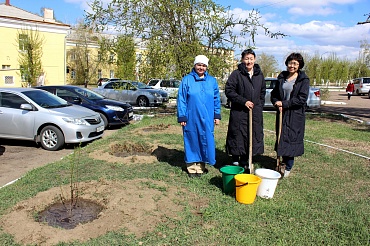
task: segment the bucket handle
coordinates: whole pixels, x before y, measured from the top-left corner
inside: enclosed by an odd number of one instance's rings
[[[240,185],[236,185],[236,187],[241,187],[245,186],[249,184],[249,182],[247,182],[245,183]]]

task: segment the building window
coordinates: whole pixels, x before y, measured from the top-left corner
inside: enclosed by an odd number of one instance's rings
[[[71,54],[71,60],[76,60],[76,54],[73,50],[73,52],[71,52],[70,56]]]
[[[110,78],[114,78],[114,70],[110,70]]]
[[[113,63],[114,61],[114,55],[112,52],[109,57],[109,62]]]
[[[76,72],[73,68],[71,71],[71,78],[74,79],[76,78]]]
[[[4,84],[7,85],[14,85],[14,77],[12,76],[4,76]]]
[[[10,70],[10,65],[2,65],[2,70]]]
[[[102,60],[102,55],[100,51],[99,50],[98,55],[97,59],[98,57],[98,62],[101,62]]]
[[[98,78],[100,79],[102,76],[102,70],[100,69],[98,69]]]
[[[19,34],[19,50],[21,51],[25,51],[27,47],[26,47],[28,40],[28,36],[25,34]]]

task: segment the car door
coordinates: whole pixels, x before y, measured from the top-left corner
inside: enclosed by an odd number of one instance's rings
[[[16,94],[5,92],[0,92],[0,96],[1,100],[0,105],[0,123],[1,121],[0,130],[0,137],[12,138],[29,139],[34,139],[34,132],[35,116],[38,111],[32,111],[24,110],[20,108],[21,104],[29,104],[26,100],[20,96]]]
[[[176,80],[171,80],[168,88],[168,93],[169,97],[176,98],[177,96],[178,89],[180,84],[180,81]]]
[[[161,83],[160,89],[164,90],[165,91],[169,94],[170,92],[169,93],[170,85],[170,81],[168,80],[162,80]]]
[[[271,102],[271,92],[274,87],[275,87],[276,83],[277,80],[274,78],[265,78],[266,85],[266,89],[265,100],[264,108],[274,108],[274,107]]]
[[[134,104],[134,106],[137,102],[137,99],[139,95],[138,93],[138,89],[133,85],[129,82],[126,82],[126,86],[125,87],[128,101],[130,104]]]
[[[103,85],[103,87],[97,91],[97,92],[106,97],[110,99],[112,99],[116,100],[121,101],[121,95],[119,92],[119,87],[120,83],[118,82],[108,82],[107,84]]]

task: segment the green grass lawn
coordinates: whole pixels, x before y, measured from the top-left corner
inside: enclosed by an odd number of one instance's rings
[[[152,118],[145,118],[140,122],[124,127],[108,138],[98,140],[81,149],[81,153],[50,164],[32,171],[15,183],[0,190],[0,218],[19,202],[34,196],[40,192],[69,183],[71,162],[78,162],[79,181],[102,180],[113,180],[124,181],[136,179],[146,179],[163,182],[169,186],[178,189],[178,195],[175,202],[184,208],[176,215],[156,224],[154,230],[149,231],[140,237],[125,233],[125,229],[116,230],[85,242],[61,243],[57,245],[370,245],[370,164],[368,159],[338,150],[342,149],[365,156],[370,156],[369,140],[370,136],[370,129],[366,126],[333,117],[317,114],[307,115],[305,139],[311,141],[305,143],[305,154],[297,158],[290,177],[279,181],[273,199],[265,199],[257,197],[254,203],[249,205],[238,203],[233,195],[227,195],[222,192],[222,179],[218,167],[229,164],[229,158],[224,152],[229,110],[223,108],[221,124],[215,128],[217,154],[217,168],[209,167],[209,173],[198,179],[189,179],[181,167],[184,155],[181,129],[176,122],[176,117],[172,115]],[[121,151],[135,145],[134,151],[149,149],[152,145],[161,146],[168,153],[153,163],[141,163],[107,162],[103,160],[92,159],[90,154],[99,150],[104,152]],[[274,125],[275,115],[267,111],[264,115],[265,141],[265,154],[254,159],[255,168],[264,167],[273,167],[276,162],[273,146],[275,141]],[[1,228],[0,245],[17,245],[12,237]],[[195,211],[189,200],[194,203],[194,195],[201,204]],[[168,189],[161,187],[153,187],[166,196]],[[336,147],[329,148],[312,142]],[[115,142],[115,149],[109,148]]]

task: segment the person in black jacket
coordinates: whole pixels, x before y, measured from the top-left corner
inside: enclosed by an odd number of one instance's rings
[[[230,115],[226,143],[226,152],[232,156],[232,161],[233,165],[238,165],[244,167],[248,173],[247,167],[249,155],[255,156],[264,152],[263,116],[263,107],[265,102],[266,86],[264,76],[258,64],[255,64],[256,53],[251,49],[245,49],[241,55],[241,62],[238,66],[238,69],[232,72],[227,81],[225,87],[225,94],[231,103]],[[249,145],[250,141],[249,130],[249,111],[252,110],[252,129],[253,133],[252,142],[252,153],[249,153]]]
[[[310,82],[308,76],[301,70],[304,66],[304,59],[300,53],[291,53],[286,59],[285,64],[287,67],[287,71],[284,71],[279,74],[277,83],[271,94],[271,103],[277,108],[276,121],[276,134],[278,137],[279,131],[279,115],[282,114],[282,128],[280,140],[276,142],[275,147],[278,156],[282,156],[282,161],[283,167],[282,173],[284,177],[288,177],[294,164],[294,157],[303,155],[304,151],[305,112],[309,93],[309,88]]]

